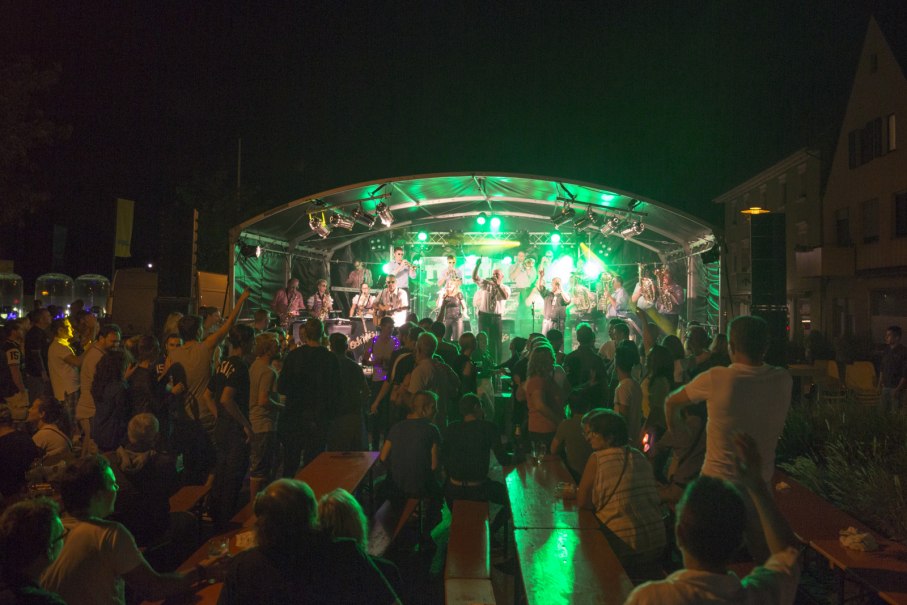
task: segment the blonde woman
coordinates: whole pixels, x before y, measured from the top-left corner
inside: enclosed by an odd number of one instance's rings
[[[452,279],[447,281],[446,285],[439,295],[436,307],[439,309],[438,320],[445,324],[445,339],[450,340],[454,342],[458,341],[463,332],[463,320],[466,316],[467,312],[466,302],[461,292],[459,282]]]

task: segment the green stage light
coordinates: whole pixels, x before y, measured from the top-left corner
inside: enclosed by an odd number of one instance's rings
[[[388,262],[383,265],[382,270],[385,275],[391,275],[393,272],[392,266],[390,262]]]
[[[602,264],[595,260],[589,260],[584,264],[583,268],[583,272],[586,278],[594,280],[598,278],[602,272],[604,268]]]
[[[476,222],[479,226],[483,226],[486,224],[487,218],[487,214],[483,212],[476,216]]]
[[[492,217],[490,220],[490,226],[491,230],[495,232],[500,230],[501,225],[501,221],[499,217]]]
[[[561,241],[561,236],[560,234],[555,232],[551,234],[550,238],[550,242],[554,245],[559,245]]]
[[[514,259],[510,256],[505,256],[501,261],[503,266],[508,266],[512,264],[513,260]]]
[[[427,233],[423,231],[418,233],[417,238],[420,242],[424,242],[428,240],[428,235]]]
[[[602,194],[601,195],[601,201],[605,203],[607,203],[613,201],[616,197],[616,195],[609,193],[604,193]]]

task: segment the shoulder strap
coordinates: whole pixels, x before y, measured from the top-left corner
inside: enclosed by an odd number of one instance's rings
[[[627,468],[629,456],[629,446],[624,446],[625,455],[621,472],[611,492],[601,505],[596,510],[596,512],[601,511],[608,504],[615,494],[620,485],[621,482]]]

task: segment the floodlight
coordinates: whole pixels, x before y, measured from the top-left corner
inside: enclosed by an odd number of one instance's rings
[[[492,231],[498,231],[500,228],[501,224],[501,220],[500,218],[495,216],[491,218],[490,223],[490,227]]]
[[[556,212],[551,218],[551,220],[554,224],[556,228],[569,221],[574,217],[576,213],[574,209],[569,206],[565,206],[560,212]]]
[[[641,234],[644,230],[643,224],[639,221],[633,221],[620,231],[620,235],[625,239],[631,238]]]
[[[484,226],[486,223],[488,218],[486,212],[482,212],[477,215],[476,219],[476,223],[480,226]]]
[[[366,213],[361,207],[358,207],[352,211],[351,216],[354,221],[367,228],[371,229],[377,220],[377,216]]]
[[[239,251],[242,256],[246,258],[259,257],[261,256],[261,250],[260,246],[255,245],[247,243],[240,243],[239,247]]]
[[[376,207],[376,212],[380,220],[385,227],[390,227],[394,221],[394,217],[392,213],[387,204],[380,202]]]
[[[604,223],[600,230],[600,231],[603,236],[607,236],[615,233],[621,221],[616,217],[612,217]]]
[[[588,211],[584,215],[574,220],[574,226],[575,230],[580,231],[588,229],[593,230],[597,230],[598,215]]]
[[[329,221],[330,225],[334,228],[340,228],[348,231],[352,230],[355,224],[353,219],[349,217],[336,213],[335,213],[330,216]]]
[[[551,234],[550,240],[552,244],[556,245],[560,243],[561,241],[561,236],[560,234],[555,232]]]
[[[425,232],[423,231],[418,233],[417,237],[418,241],[423,242],[427,241],[429,235]]]
[[[309,218],[310,229],[313,231],[323,239],[327,238],[331,234],[331,229],[316,215],[311,215]]]

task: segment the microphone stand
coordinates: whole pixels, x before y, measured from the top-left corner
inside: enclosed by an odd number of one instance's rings
[[[531,305],[532,328],[532,330],[533,334],[536,330],[535,325],[535,307],[536,303],[533,301]]]

